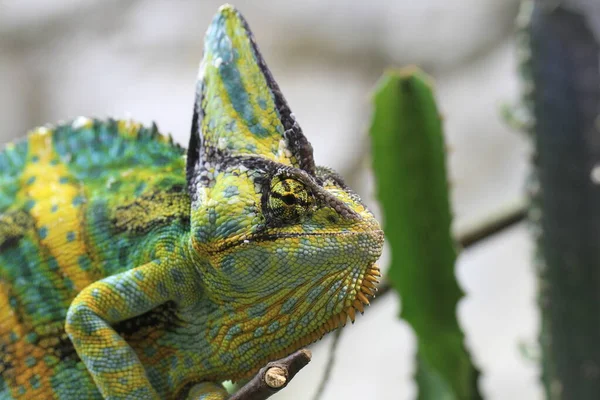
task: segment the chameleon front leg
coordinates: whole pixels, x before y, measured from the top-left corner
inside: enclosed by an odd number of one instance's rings
[[[145,369],[133,349],[113,328],[114,324],[140,315],[168,301],[185,302],[192,290],[193,278],[187,276],[186,271],[156,260],[144,265],[98,281],[83,289],[74,300],[68,310],[65,328],[79,356],[86,366],[103,397],[107,399],[160,399],[159,395],[148,379]]]

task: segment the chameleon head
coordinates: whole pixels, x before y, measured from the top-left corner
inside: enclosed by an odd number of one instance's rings
[[[201,63],[187,164],[188,187],[192,201],[191,224],[191,244],[208,298],[227,312],[219,318],[217,331],[223,332],[221,339],[237,343],[228,347],[237,349],[244,346],[238,369],[250,373],[264,361],[278,357],[316,340],[329,331],[354,319],[355,309],[362,312],[380,273],[374,264],[382,252],[383,234],[378,223],[361,201],[331,169],[315,166],[311,146],[304,136],[263,59],[245,21],[233,7],[225,6],[219,10],[207,32],[203,59]]]

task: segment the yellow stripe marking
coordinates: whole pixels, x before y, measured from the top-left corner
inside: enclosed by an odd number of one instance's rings
[[[34,219],[41,243],[57,260],[60,272],[71,280],[76,293],[95,280],[89,273],[81,269],[78,262],[80,257],[86,255],[86,247],[83,239],[84,233],[82,228],[83,216],[81,205],[73,204],[78,195],[83,199],[83,190],[79,183],[72,178],[65,164],[61,162],[52,145],[52,132],[45,128],[38,128],[29,136],[29,146],[28,163],[21,177],[21,198],[34,201],[34,205],[29,212]]]

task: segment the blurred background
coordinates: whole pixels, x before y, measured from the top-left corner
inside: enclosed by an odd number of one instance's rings
[[[521,199],[529,147],[524,137],[508,129],[499,116],[502,104],[516,101],[518,90],[514,41],[514,21],[518,8],[518,0],[408,0],[359,2],[306,0],[299,2],[269,0],[239,1],[234,3],[247,18],[267,62],[315,150],[316,162],[336,168],[377,213],[369,166],[367,129],[369,124],[371,91],[384,69],[416,63],[435,78],[438,101],[444,116],[455,214],[454,229],[459,233]],[[148,124],[155,120],[162,132],[169,132],[182,144],[187,146],[197,66],[202,56],[203,34],[222,1],[204,0],[80,0],[60,1],[38,0],[0,0],[0,145],[22,136],[34,126],[80,116],[132,118]],[[523,225],[505,231],[460,254],[457,270],[459,281],[467,295],[458,306],[459,318],[476,362],[485,372],[479,384],[486,399],[542,399],[537,363],[525,354],[535,352],[538,326],[531,241]],[[414,339],[410,328],[396,318],[401,305],[392,293],[379,300],[343,334],[325,399],[351,398],[414,399],[413,367]],[[311,399],[324,369],[331,337],[313,345],[313,360],[276,399]],[[385,269],[385,253],[380,265]]]

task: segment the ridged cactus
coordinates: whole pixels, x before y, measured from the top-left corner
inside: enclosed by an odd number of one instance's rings
[[[456,306],[463,294],[455,279],[454,268],[457,252],[451,233],[451,212],[447,182],[445,148],[440,117],[430,85],[430,78],[415,68],[386,73],[378,85],[374,98],[374,112],[371,128],[373,165],[377,184],[377,195],[384,213],[384,231],[393,256],[387,277],[402,299],[401,317],[413,327],[418,342],[416,379],[419,392],[419,399],[428,400],[452,399],[469,400],[480,398],[477,386],[478,371],[474,366],[464,345],[464,336],[456,317]]]
[[[533,141],[532,172],[528,187],[531,203],[529,214],[537,247],[536,265],[539,278],[539,304],[542,319],[540,337],[542,356],[542,378],[548,399],[577,400],[598,399],[600,395],[600,126],[600,71],[599,66],[600,46],[592,31],[593,20],[599,20],[600,9],[591,2],[577,10],[568,7],[571,2],[551,6],[544,3],[527,1],[523,5],[519,21],[518,43],[525,115],[525,127]]]

